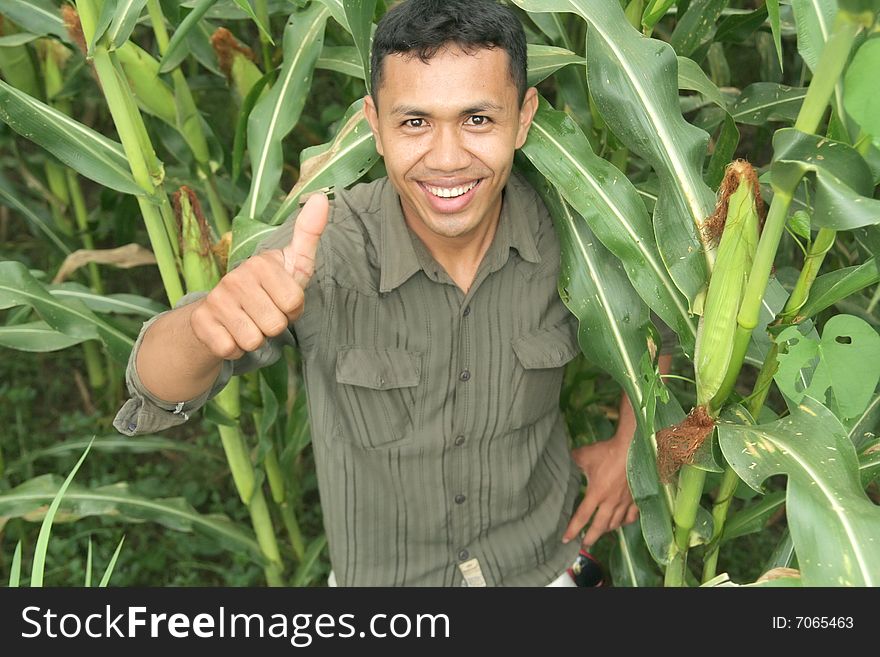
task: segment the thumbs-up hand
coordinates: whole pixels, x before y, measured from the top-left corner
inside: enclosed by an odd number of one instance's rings
[[[280,249],[268,250],[247,260],[222,278],[218,284],[206,297],[195,304],[190,316],[190,326],[197,339],[217,358],[234,359],[261,346],[266,338],[280,334],[302,314],[304,301],[304,291],[314,271],[319,240],[327,224],[329,209],[327,198],[322,194],[315,194],[308,199],[295,223],[292,237],[288,245]]]

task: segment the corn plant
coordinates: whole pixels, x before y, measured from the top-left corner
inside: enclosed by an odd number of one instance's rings
[[[873,91],[880,79],[876,0],[770,0],[756,9],[721,0],[512,0],[529,37],[529,80],[542,94],[539,111],[517,162],[551,210],[562,245],[559,295],[580,321],[579,341],[586,357],[608,372],[632,400],[639,426],[629,454],[628,481],[641,512],[639,524],[618,530],[613,573],[617,585],[730,583],[717,571],[721,549],[743,534],[758,531],[784,506],[788,528],[763,570],[788,569],[778,585],[880,585],[880,510],[868,495],[880,468],[876,426],[880,419],[878,305],[880,130]],[[170,304],[187,292],[210,289],[223,271],[241,261],[310,192],[343,186],[382,173],[359,97],[367,92],[370,34],[386,3],[356,0],[138,2],[14,0],[0,4],[5,21],[0,43],[0,119],[52,155],[15,175],[38,181],[44,203],[16,193],[14,183],[0,176],[0,199],[65,256],[89,231],[81,177],[136,200]],[[288,381],[296,356],[229,385],[208,408],[253,528],[224,525],[210,531],[255,555],[270,584],[306,583],[326,540],[302,536],[296,471],[308,442],[302,395]],[[19,261],[0,262],[1,307],[17,309],[0,329],[0,345],[44,351],[98,343],[118,369],[130,352],[138,320],[156,313],[155,302],[103,294],[97,266],[88,268],[90,290],[76,283],[53,285]],[[307,131],[305,111],[316,69],[331,71],[346,90],[348,107],[325,142],[313,139],[294,167],[285,139]],[[232,143],[224,144],[197,104],[195,71],[223,78],[235,116]],[[61,61],[80,70],[80,83],[101,94],[114,128],[102,132],[89,128],[65,97]],[[695,372],[690,386],[667,386],[655,367],[659,337],[652,316],[674,331],[682,370]],[[294,185],[284,198],[277,192],[286,168],[293,168]],[[23,62],[44,62],[42,76],[21,74]],[[785,491],[767,491],[764,481],[785,474]],[[256,54],[235,36],[248,32],[260,43]],[[207,524],[190,508],[186,528]],[[121,501],[137,517],[137,504]],[[247,437],[243,419],[257,431]]]

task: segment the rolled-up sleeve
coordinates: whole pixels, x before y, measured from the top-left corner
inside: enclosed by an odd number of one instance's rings
[[[158,432],[183,423],[224,388],[232,376],[243,374],[273,363],[280,357],[285,344],[293,346],[295,341],[289,328],[277,336],[266,340],[261,347],[252,352],[247,352],[240,359],[223,361],[219,375],[212,386],[194,399],[170,401],[159,399],[147,390],[141,381],[135,364],[138,352],[146,332],[152,324],[169,311],[164,311],[144,323],[132,350],[127,366],[125,379],[130,398],[122,405],[112,424],[120,433],[129,436]],[[176,310],[205,296],[207,292],[196,292],[183,296],[175,306]]]

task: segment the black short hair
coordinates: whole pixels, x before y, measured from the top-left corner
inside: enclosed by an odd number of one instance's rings
[[[388,11],[379,21],[373,40],[371,56],[371,90],[375,99],[382,80],[382,62],[387,55],[409,53],[426,63],[444,46],[455,44],[467,53],[482,48],[501,48],[508,53],[510,75],[518,91],[519,103],[522,104],[527,88],[527,48],[524,30],[518,18],[509,8],[491,0],[405,0]]]

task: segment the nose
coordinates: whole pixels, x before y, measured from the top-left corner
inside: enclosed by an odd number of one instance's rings
[[[432,170],[440,172],[452,172],[465,169],[471,164],[471,156],[466,147],[465,138],[457,126],[437,126],[432,134],[430,146],[424,160],[426,166]]]

